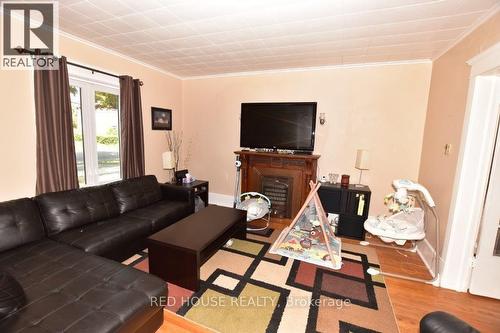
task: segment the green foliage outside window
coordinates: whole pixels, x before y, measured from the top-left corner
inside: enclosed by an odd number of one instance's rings
[[[109,93],[99,91],[95,91],[95,108],[103,110],[108,109],[112,109],[117,110],[118,108],[118,95],[116,95]]]
[[[107,145],[115,145],[119,143],[119,141],[118,137],[114,136],[97,136],[96,139],[97,139],[97,143]]]

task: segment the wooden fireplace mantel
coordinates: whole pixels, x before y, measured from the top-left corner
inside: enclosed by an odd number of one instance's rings
[[[317,162],[321,155],[286,154],[248,151],[235,151],[234,153],[239,156],[241,163],[241,193],[253,191],[262,193],[262,181],[264,177],[281,177],[290,181],[290,203],[289,216],[274,216],[280,218],[289,219],[295,216],[304,202],[310,190],[309,183],[311,180],[316,181],[317,175]]]

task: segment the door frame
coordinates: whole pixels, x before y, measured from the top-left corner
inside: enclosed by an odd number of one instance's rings
[[[476,78],[500,66],[500,42],[466,62],[471,66],[468,94],[457,169],[455,177],[453,194],[446,233],[444,252],[443,256],[444,260],[440,283],[441,287],[463,292],[468,290],[470,283],[474,255],[485,199],[492,157],[494,149],[498,118],[498,109],[485,111],[475,104],[474,98]]]

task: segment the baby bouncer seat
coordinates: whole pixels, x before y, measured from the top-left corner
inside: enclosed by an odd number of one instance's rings
[[[237,203],[236,201],[236,208],[247,211],[247,222],[261,219],[266,222],[266,226],[259,228],[255,228],[247,227],[247,231],[263,231],[269,227],[271,210],[271,202],[269,198],[263,194],[256,192],[247,192],[240,195]]]
[[[388,217],[369,217],[364,226],[367,231],[373,235],[379,237],[383,242],[388,243],[394,242],[398,245],[404,245],[409,240],[421,240],[425,238],[424,211],[420,208],[411,208],[406,211],[402,211]]]
[[[371,244],[365,241],[359,243],[366,246],[370,245],[395,249],[399,251],[405,251],[416,252],[417,246],[417,242],[425,239],[427,220],[426,211],[430,211],[434,217],[435,237],[433,265],[433,270],[429,272],[433,278],[429,280],[393,273],[380,271],[373,269],[367,273],[374,275],[379,274],[421,282],[431,283],[435,281],[439,278],[439,220],[435,208],[435,202],[426,188],[418,183],[403,179],[393,181],[393,186],[397,191],[385,197],[385,201],[393,215],[387,216],[369,217],[364,224],[364,228],[372,235],[378,237],[385,243],[394,243],[397,245],[387,244]],[[411,248],[403,247],[408,240],[414,245]]]

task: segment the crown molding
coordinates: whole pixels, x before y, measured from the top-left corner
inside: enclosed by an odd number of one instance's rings
[[[500,41],[495,44],[467,61],[467,63],[471,68],[471,77],[479,75],[484,74],[489,70],[496,67],[499,62],[498,59],[500,59]]]
[[[381,62],[359,63],[331,65],[308,67],[278,69],[254,71],[238,72],[196,76],[191,76],[183,77],[183,80],[191,80],[215,78],[249,76],[282,73],[314,71],[348,68],[380,67],[381,66],[406,65],[413,64],[432,64],[432,59],[416,59],[414,60],[393,61]]]
[[[433,62],[437,60],[449,51],[467,37],[481,25],[495,15],[500,11],[500,4],[496,4],[498,5],[493,6],[491,10],[474,22],[468,29],[458,36],[456,40],[452,42],[452,43],[436,56],[432,60]]]
[[[112,55],[117,56],[123,59],[145,67],[180,80],[183,80],[184,78],[155,66],[149,64],[136,59],[118,52],[89,41],[66,32],[62,30],[58,30],[59,35],[60,35],[91,47],[107,53]],[[95,67],[95,65],[93,64],[90,66]]]

